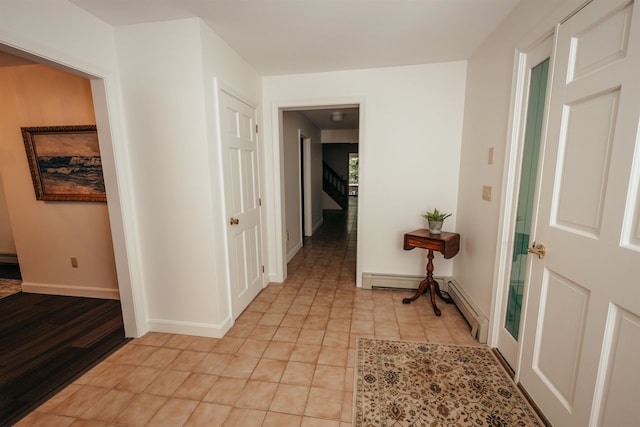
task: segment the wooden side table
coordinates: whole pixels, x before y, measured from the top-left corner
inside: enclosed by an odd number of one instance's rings
[[[431,301],[436,316],[440,316],[442,311],[436,306],[435,294],[446,303],[452,303],[451,298],[442,295],[438,282],[433,279],[433,267],[434,250],[442,253],[445,259],[451,258],[457,254],[459,250],[459,245],[460,235],[457,233],[441,232],[441,234],[431,234],[428,229],[418,229],[404,235],[404,250],[411,250],[415,248],[428,249],[428,261],[426,266],[427,276],[419,285],[417,292],[413,297],[403,299],[403,304],[408,304],[420,297],[426,290],[427,286],[429,286]]]

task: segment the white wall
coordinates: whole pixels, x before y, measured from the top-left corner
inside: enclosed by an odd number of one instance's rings
[[[425,226],[419,214],[434,207],[455,213],[445,225],[445,230],[455,230],[457,217],[456,211],[466,63],[461,61],[439,64],[297,75],[265,77],[263,96],[265,120],[265,143],[271,152],[265,164],[269,192],[277,202],[281,193],[280,168],[282,152],[279,143],[280,131],[278,109],[287,106],[331,105],[359,103],[361,108],[359,213],[358,224],[359,272],[417,275],[424,275],[425,251],[404,252],[402,248],[402,237],[405,232]],[[282,230],[277,206],[270,210],[271,239],[275,244],[272,252],[280,256],[270,267],[276,274],[273,280],[283,279]],[[436,274],[451,274],[451,260],[444,261],[440,255],[436,260]]]
[[[303,240],[300,217],[301,202],[300,195],[300,141],[298,136],[300,131],[303,137],[311,140],[311,151],[310,155],[312,163],[310,172],[311,180],[311,194],[304,195],[311,198],[312,224],[314,228],[322,221],[322,205],[321,201],[322,191],[322,157],[320,137],[320,130],[309,120],[298,111],[286,111],[283,115],[283,135],[285,204],[285,221],[286,225],[285,232],[288,233],[289,238],[286,244],[287,259],[291,259],[302,246]]]
[[[141,252],[144,266],[145,288],[151,330],[220,336],[232,323],[230,308],[224,246],[223,212],[214,208],[223,205],[224,199],[220,187],[218,139],[214,79],[216,75],[233,85],[234,67],[247,68],[198,18],[120,27],[116,31],[124,105],[131,144],[132,163],[136,165],[134,180],[140,224]],[[259,79],[255,74],[247,86],[256,96]]]
[[[551,31],[553,20],[549,19],[549,14],[559,14],[553,10],[565,10],[559,15],[565,16],[577,7],[583,1],[575,0],[560,2],[553,0],[523,0],[468,61],[467,82],[462,150],[460,165],[460,183],[457,210],[458,215],[457,228],[461,235],[461,249],[456,258],[454,276],[484,313],[489,314],[492,306],[492,295],[496,279],[494,272],[498,245],[508,244],[507,240],[497,242],[500,215],[503,210],[503,174],[505,162],[505,152],[509,139],[509,119],[516,48],[524,49]],[[488,202],[481,199],[483,185],[492,186],[492,201]],[[488,154],[490,146],[494,148],[494,165],[488,165]]]

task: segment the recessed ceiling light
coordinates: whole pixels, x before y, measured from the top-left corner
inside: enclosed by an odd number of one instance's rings
[[[337,122],[342,121],[344,117],[344,113],[339,111],[337,111],[331,113],[331,119],[333,122]]]

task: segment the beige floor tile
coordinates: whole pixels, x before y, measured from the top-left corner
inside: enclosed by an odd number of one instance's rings
[[[234,408],[230,412],[224,424],[224,427],[260,427],[265,417],[266,413],[267,412],[259,410],[242,408]]]
[[[263,422],[262,427],[299,427],[303,418],[300,416],[275,412],[267,412],[267,413]]]
[[[187,379],[179,386],[173,394],[172,397],[180,398],[199,401],[207,394],[219,377],[215,375],[196,373],[191,373]]]
[[[202,361],[194,368],[194,372],[204,373],[214,375],[220,375],[233,358],[234,357],[232,354],[208,353]]]
[[[168,399],[168,398],[161,396],[155,396],[144,394],[138,394],[122,412],[113,420],[118,424],[134,427],[145,426]]]
[[[282,342],[276,342],[274,341],[269,344],[267,348],[263,354],[263,358],[281,360],[289,360],[290,357],[295,345],[294,343]]]
[[[320,365],[324,365],[341,366],[343,367],[347,365],[348,349],[346,348],[339,348],[322,346],[320,352],[317,363]]]
[[[271,326],[279,326],[284,317],[284,313],[275,314],[265,313],[261,319],[258,323],[258,325]]]
[[[294,343],[296,342],[301,331],[299,327],[298,328],[294,327],[290,327],[280,326],[272,338],[274,342],[275,341],[291,342]]]
[[[240,347],[236,353],[236,355],[240,355],[254,357],[261,357],[270,341],[264,340],[260,340],[248,338]]]
[[[184,335],[174,334],[169,339],[164,345],[164,347],[170,348],[183,349],[187,349],[197,337],[192,336],[188,335]]]
[[[277,330],[277,326],[265,325],[257,325],[249,336],[249,338],[260,340],[271,340],[273,336]]]
[[[37,411],[33,412],[16,424],[16,427],[66,427],[71,425],[76,419],[72,417],[69,417],[51,414],[42,413]]]
[[[287,364],[281,379],[281,383],[306,386],[311,386],[316,368],[316,364],[292,361],[289,361]]]
[[[56,414],[73,417],[78,417],[91,407],[100,399],[110,391],[106,388],[83,385],[78,388],[78,390],[69,396],[50,411]]]
[[[306,319],[306,315],[299,315],[288,313],[286,313],[280,325],[282,327],[288,327],[301,328],[301,327]]]
[[[189,371],[193,371],[196,366],[208,355],[204,352],[195,351],[191,350],[183,350],[176,358],[167,368],[174,370]]]
[[[353,391],[345,391],[343,395],[342,414],[341,420],[347,422],[351,422],[353,415]]]
[[[264,410],[268,410],[275,394],[278,384],[273,382],[249,380],[235,403],[235,407],[240,407]]]
[[[325,419],[337,420],[341,420],[342,412],[342,405],[344,398],[343,391],[337,390],[332,390],[323,388],[311,387],[309,392],[309,396],[304,415],[306,416]]]
[[[231,406],[221,405],[204,402],[200,402],[187,421],[184,427],[221,427],[228,416],[232,408]]]
[[[82,385],[73,383],[66,387],[60,392],[47,401],[40,405],[37,410],[40,412],[51,412],[52,409],[80,389]]]
[[[340,421],[331,420],[316,418],[308,417],[304,417],[302,422],[301,427],[340,427]]]
[[[313,387],[323,388],[337,390],[343,390],[346,371],[346,368],[337,366],[317,365],[312,382]]]
[[[178,349],[166,348],[161,348],[156,349],[149,355],[147,359],[142,362],[141,365],[153,367],[161,369],[168,367],[178,356],[182,352]]]
[[[299,415],[303,415],[304,414],[310,387],[295,385],[283,384],[279,384],[272,402],[270,406],[270,411]]]
[[[152,382],[153,382],[162,371],[158,369],[149,367],[139,366],[135,366],[133,371],[130,374],[117,384],[115,388],[121,390],[125,390],[134,393],[140,393]]]
[[[190,374],[189,372],[181,371],[174,371],[168,370],[162,372],[144,391],[145,393],[153,395],[170,396],[180,387]]]
[[[238,397],[239,397],[243,389],[247,382],[247,380],[243,379],[224,377],[220,377],[213,385],[208,393],[204,396],[203,401],[227,405],[233,405]]]
[[[303,344],[296,344],[293,349],[293,350],[289,359],[293,361],[297,361],[311,363],[316,363],[322,346],[317,345]]]
[[[223,371],[221,375],[229,377],[240,378],[244,378],[246,379],[250,377],[252,373],[260,359],[256,357],[242,356],[234,356],[232,359]]]
[[[273,382],[280,382],[283,373],[287,364],[288,363],[284,360],[264,359],[264,358],[259,361],[250,378],[254,380],[266,381]]]
[[[325,330],[302,329],[298,338],[297,343],[301,344],[322,345],[325,334]]]
[[[245,340],[244,338],[239,338],[226,336],[220,340],[216,345],[213,352],[220,353],[235,354],[238,350]]]
[[[215,338],[203,337],[196,337],[188,344],[187,349],[196,351],[209,352],[213,351],[219,340],[219,339]]]
[[[164,345],[171,339],[172,335],[170,334],[154,332],[149,332],[142,337],[134,340],[134,344],[138,344],[143,345],[160,347]]]
[[[159,409],[150,421],[148,425],[150,427],[182,427],[193,413],[199,403],[195,401],[183,399],[171,398]]]
[[[135,395],[131,392],[116,390],[112,389],[80,416],[79,418],[103,421],[107,422],[112,420],[128,405]]]

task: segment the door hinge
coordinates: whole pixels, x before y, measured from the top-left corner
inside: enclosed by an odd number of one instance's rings
[[[262,267],[262,273],[266,272],[265,271],[265,267],[263,265]]]
[[[262,201],[260,197],[258,200],[258,205],[261,206],[262,206]]]
[[[257,135],[259,132],[259,126],[257,123],[255,126],[255,131]]]

